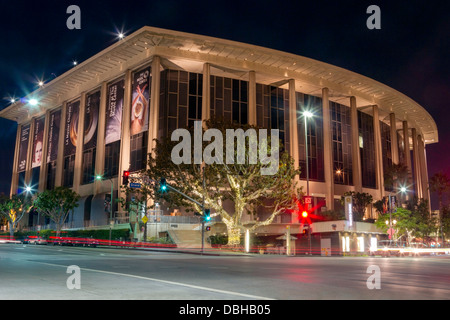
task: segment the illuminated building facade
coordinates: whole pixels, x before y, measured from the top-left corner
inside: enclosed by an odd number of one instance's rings
[[[122,171],[144,169],[147,154],[153,147],[154,139],[164,136],[176,128],[188,128],[195,121],[217,116],[244,124],[250,123],[264,128],[279,129],[284,145],[302,171],[299,182],[306,189],[306,144],[308,149],[310,192],[314,204],[324,200],[326,209],[331,210],[338,206],[340,197],[347,191],[368,192],[377,200],[390,193],[384,186],[384,171],[393,164],[405,164],[410,170],[411,191],[420,198],[429,199],[426,145],[439,142],[436,123],[424,108],[405,95],[379,82],[341,68],[300,56],[247,44],[209,37],[149,27],[144,27],[49,82],[23,99],[12,104],[0,112],[0,116],[18,122],[11,190],[11,194],[19,193],[28,185],[40,191],[62,185],[71,187],[82,196],[82,204],[72,218],[82,224],[104,218],[104,201],[112,186],[116,198],[120,189]],[[315,114],[307,123],[307,145],[302,113],[305,109]],[[32,98],[39,102],[33,106],[30,102]],[[289,222],[285,216],[278,222]],[[102,180],[96,180],[95,175],[102,175]]]

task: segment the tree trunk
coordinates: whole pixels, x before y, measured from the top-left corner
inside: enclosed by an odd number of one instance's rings
[[[234,225],[228,225],[227,223],[228,242],[227,245],[230,246],[238,246],[240,243],[240,228]]]

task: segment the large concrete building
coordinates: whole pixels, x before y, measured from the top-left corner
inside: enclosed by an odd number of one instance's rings
[[[308,154],[310,191],[314,203],[324,202],[327,209],[332,210],[338,205],[340,197],[347,191],[368,192],[377,200],[388,194],[384,185],[384,171],[393,164],[404,164],[409,168],[412,193],[429,200],[426,145],[438,142],[438,131],[434,120],[424,108],[407,96],[381,83],[350,71],[305,57],[233,41],[149,27],[144,27],[59,76],[0,112],[0,116],[18,123],[11,188],[11,194],[19,193],[28,185],[39,191],[61,185],[71,187],[82,196],[82,203],[72,219],[86,225],[91,221],[105,219],[104,201],[113,188],[116,197],[122,181],[121,176],[124,170],[136,171],[145,167],[145,155],[153,148],[153,139],[164,136],[174,129],[191,126],[195,120],[204,120],[213,116],[279,130],[285,146],[302,171],[299,181],[306,191],[305,128],[302,112],[307,109],[315,114],[307,123]],[[102,175],[104,180],[94,180],[96,174]]]

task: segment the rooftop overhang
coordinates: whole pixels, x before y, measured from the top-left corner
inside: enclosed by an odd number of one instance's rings
[[[77,98],[83,92],[87,92],[99,87],[105,81],[111,81],[120,76],[127,70],[132,70],[148,64],[154,55],[160,56],[163,67],[201,73],[205,62],[211,64],[211,74],[248,80],[248,71],[255,71],[257,83],[268,84],[287,88],[288,79],[296,79],[296,90],[303,93],[320,96],[324,87],[329,89],[330,100],[349,106],[349,97],[354,96],[361,111],[370,113],[371,108],[364,107],[378,104],[380,120],[388,122],[390,113],[396,113],[397,128],[401,130],[401,121],[407,121],[410,128],[416,128],[418,134],[422,135],[426,144],[438,143],[438,131],[435,121],[425,109],[409,97],[379,82],[345,69],[304,57],[258,46],[205,36],[149,27],[144,27],[119,41],[36,90],[20,101],[15,102],[0,112],[0,116],[22,124],[37,116],[42,115],[48,110],[58,107],[64,102]],[[32,106],[25,101],[34,98],[39,100],[38,106]]]

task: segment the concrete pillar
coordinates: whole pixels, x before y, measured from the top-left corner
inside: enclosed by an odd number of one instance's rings
[[[95,162],[95,175],[104,175],[105,153],[105,133],[106,117],[107,91],[107,83],[103,82],[101,86],[100,98],[98,123],[97,134],[96,157]],[[94,178],[94,195],[101,193],[101,188],[102,182]]]
[[[44,191],[46,185],[47,175],[47,165],[48,143],[48,138],[50,123],[50,110],[48,110],[45,115],[44,133],[43,136],[43,144],[42,155],[43,153],[40,169],[39,181],[38,190],[40,192]]]
[[[55,185],[55,187],[62,186],[62,177],[64,162],[63,164],[64,158],[64,146],[65,130],[66,126],[65,125],[67,110],[67,102],[64,102],[61,109],[60,130],[59,134],[57,159],[56,162]]]
[[[422,191],[422,182],[420,169],[420,165],[418,147],[417,133],[415,128],[412,128],[411,131],[412,140],[413,154],[412,159],[414,166],[414,172],[413,176],[414,178],[414,185],[415,195],[419,198],[423,198]]]
[[[203,66],[203,72],[202,93],[202,118],[203,126],[205,126],[205,121],[210,119],[210,68],[210,64],[206,62]],[[256,95],[256,90],[255,93]],[[256,99],[255,102],[256,104]]]
[[[398,141],[397,137],[396,120],[395,113],[391,113],[390,116],[390,129],[391,143],[391,147],[392,163],[395,164],[399,164],[399,156]]]
[[[325,195],[326,197],[326,206],[328,210],[334,210],[334,183],[333,160],[332,140],[331,125],[331,121],[329,101],[329,88],[322,88],[322,98],[323,120],[323,128],[324,150],[324,170],[326,189]]]
[[[150,98],[150,110],[149,129],[148,148],[147,152],[153,154],[153,150],[156,146],[154,139],[159,139],[159,128],[160,94],[160,56],[154,56],[153,59],[151,69],[152,76]]]
[[[20,143],[20,139],[22,127],[23,126],[18,124],[17,129],[15,145],[15,149],[13,161],[13,167],[11,183],[10,196],[17,193],[18,185],[18,181],[19,177],[18,172],[18,162]]]
[[[422,198],[426,200],[430,200],[428,182],[429,184],[428,178],[428,174],[426,156],[425,146],[424,144],[423,137],[419,134],[417,139],[418,145],[418,165],[421,179],[419,183],[420,183],[422,192]]]
[[[290,146],[290,154],[294,161],[294,168],[297,170],[299,167],[299,154],[298,131],[298,126],[297,121],[298,123],[297,105],[295,87],[295,80],[291,79],[289,82],[289,124]],[[296,179],[300,179],[297,176]]]
[[[25,176],[25,182],[24,182],[26,186],[30,185],[32,176],[32,171],[33,151],[34,136],[35,126],[35,119],[32,119],[31,123],[30,124],[29,135],[27,151],[27,158]]]
[[[129,169],[130,165],[130,132],[131,110],[131,96],[132,78],[132,74],[131,70],[127,70],[125,74],[124,87],[124,101],[122,113],[122,134],[120,150],[119,170],[119,174],[118,185],[121,181],[122,172]]]
[[[409,132],[407,120],[402,122],[403,130],[404,149],[405,153],[405,164],[408,169],[408,185],[411,185],[412,181],[412,171],[411,158],[410,149]]]
[[[384,189],[384,179],[383,158],[382,151],[381,134],[380,125],[378,105],[372,106],[373,114],[374,137],[375,155],[375,163],[376,173],[377,187],[380,194],[380,198],[384,197],[385,190]]]
[[[248,123],[251,125],[257,125],[256,104],[256,75],[255,71],[250,71],[249,74],[248,101]]]
[[[352,159],[353,183],[355,187],[355,192],[362,192],[362,187],[361,164],[361,158],[359,144],[359,133],[358,118],[356,102],[356,97],[350,97],[351,119],[351,123],[352,133],[351,131]]]
[[[77,137],[75,157],[74,173],[73,184],[73,190],[79,194],[79,189],[81,182],[82,174],[83,158],[84,136],[84,122],[85,116],[86,96],[86,92],[81,93],[79,112],[78,119]]]

